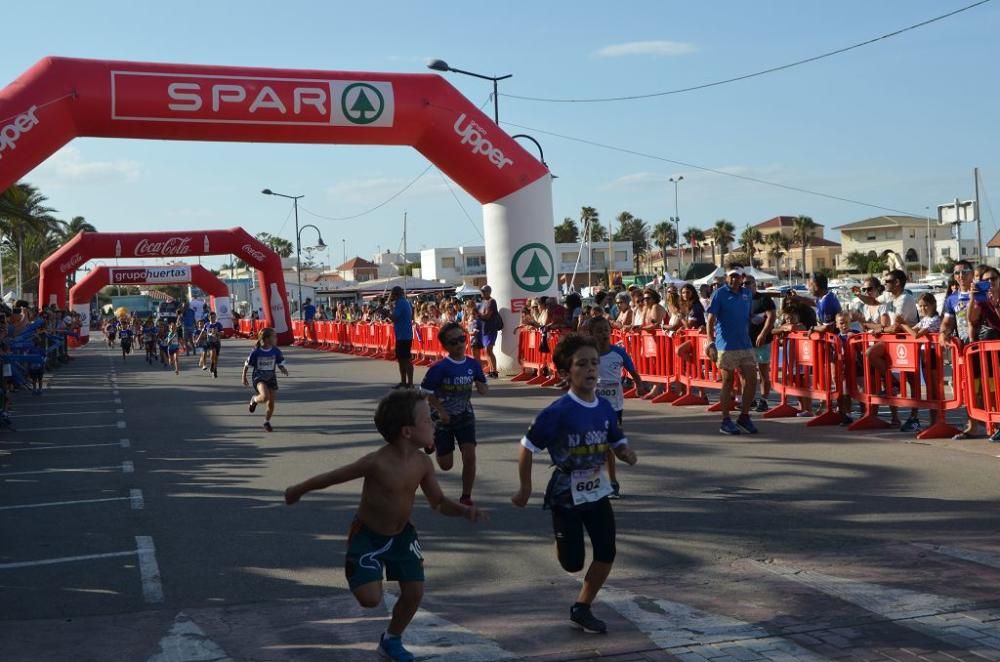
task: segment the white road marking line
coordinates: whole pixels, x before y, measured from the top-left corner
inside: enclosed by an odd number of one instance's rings
[[[48,507],[66,505],[72,505],[94,503],[129,500],[132,497],[109,497],[109,498],[48,502],[32,504],[25,504],[9,506],[0,506],[0,510],[11,510],[35,508]]]
[[[11,476],[34,475],[64,473],[78,473],[101,472],[113,470],[121,470],[126,473],[131,471],[124,471],[124,463],[121,465],[113,465],[89,467],[71,468],[52,468],[39,470],[10,472],[0,472],[0,476],[4,477]]]
[[[71,402],[61,402],[57,404],[62,407],[80,405],[85,405],[99,404],[106,405],[110,402],[106,399],[82,400]],[[18,404],[18,411],[26,411],[30,410],[43,409],[52,404],[41,401],[36,401],[32,403],[24,405]],[[114,404],[120,404],[120,398],[114,400]],[[80,412],[71,412],[75,414]]]
[[[124,409],[120,408],[119,408],[115,410],[115,413],[120,414],[124,414]]]
[[[148,658],[146,662],[232,662],[220,646],[208,638],[205,632],[194,623],[185,613],[181,612],[177,616],[168,634],[159,641],[160,652]]]
[[[404,635],[404,644],[416,657],[429,662],[493,662],[501,660],[512,660],[521,657],[503,649],[494,641],[422,609],[418,610]],[[389,592],[384,592],[383,596],[387,611],[391,612],[398,598]]]
[[[130,494],[131,510],[140,510],[144,509],[144,501],[142,491],[139,489],[130,489]]]
[[[122,448],[129,448],[130,446],[130,440],[127,438],[123,438],[119,442]]]
[[[921,543],[911,543],[916,547],[951,557],[976,563],[980,565],[996,568],[1000,568],[1000,554],[992,553],[976,550],[945,545],[936,545]]]
[[[93,444],[81,444],[59,445],[46,445],[44,446],[38,445],[30,447],[8,449],[8,452],[22,452],[27,451],[52,450],[74,448],[79,448],[102,447],[120,445],[115,443],[95,443]]]
[[[115,552],[108,553],[45,559],[30,561],[8,563],[0,564],[0,570],[45,565],[65,563],[97,559],[136,555],[138,553],[134,550],[129,551]]]
[[[132,461],[127,460],[122,462],[121,469],[123,473],[134,473],[134,465]]]
[[[98,425],[86,425],[64,426],[33,428],[19,428],[18,432],[26,433],[31,432],[70,430],[93,429],[117,427],[121,427],[121,425],[111,424],[102,424]]]
[[[937,595],[826,575],[821,573],[773,564],[758,563],[760,567],[789,580],[799,583],[860,607],[905,627],[972,652],[982,652],[985,659],[999,659],[997,653],[1000,648],[1000,622],[982,622],[972,617],[963,617],[958,621],[946,619],[953,613],[974,610],[977,600]]]
[[[140,574],[142,582],[143,595],[147,603],[158,603],[163,602],[164,598],[160,574],[155,554],[155,547],[151,536],[135,536],[138,554]]]
[[[125,421],[118,421],[116,425],[119,429],[124,429],[128,426],[127,425]]]
[[[116,389],[115,389],[112,391],[113,395],[117,396],[120,395],[120,391]]]
[[[599,594],[598,604],[606,604],[632,623],[661,649],[698,647],[725,643],[737,645],[755,652],[766,650],[779,650],[798,659],[818,662],[825,659],[792,641],[787,640],[750,623],[719,614],[703,611],[681,603],[636,594],[629,591],[605,586]]]
[[[28,414],[18,413],[17,416],[18,419],[22,418],[47,416],[59,416],[84,415],[123,413],[123,410],[92,410],[90,411],[69,411],[53,412],[49,411],[35,414]]]
[[[115,404],[121,404],[122,402],[121,398],[114,398],[114,400],[113,400]]]

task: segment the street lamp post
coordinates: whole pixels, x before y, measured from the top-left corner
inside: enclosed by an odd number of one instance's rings
[[[493,81],[494,120],[497,125],[499,125],[498,112],[498,81],[510,78],[512,74],[496,77],[488,76],[450,67],[445,61],[438,59],[431,59],[427,61],[426,66],[435,71],[459,73],[486,80]]]
[[[668,181],[674,184],[675,194],[675,215],[671,219],[676,225],[676,230],[675,247],[677,248],[678,266],[678,278],[682,278],[682,268],[680,242],[680,219],[678,209],[678,185],[680,181],[684,179],[683,174],[676,177],[670,177]]]
[[[301,273],[301,230],[311,227],[316,230],[319,238],[317,247],[320,248],[326,247],[321,235],[319,228],[311,224],[306,225],[300,229],[297,208],[297,201],[305,195],[292,196],[274,192],[266,188],[262,190],[262,194],[292,199],[293,201],[295,223],[296,245],[296,264],[298,296],[298,304],[300,319],[304,321],[304,311],[302,294]]]

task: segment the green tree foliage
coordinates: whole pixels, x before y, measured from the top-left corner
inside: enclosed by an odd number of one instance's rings
[[[599,220],[599,212],[594,208],[585,206],[581,208],[580,221],[580,227],[585,229],[580,233],[585,239],[588,234],[587,229],[589,226],[589,238],[590,242],[608,241],[608,232],[601,224]]]
[[[701,229],[693,227],[690,227],[683,233],[683,237],[689,246],[697,246],[699,253],[699,261],[703,261],[703,245],[706,240],[706,233]]]
[[[562,223],[554,227],[555,242],[560,243],[573,243],[580,240],[580,233],[576,223],[573,218],[565,217]]]
[[[801,264],[803,275],[806,269],[806,249],[811,245],[817,225],[810,216],[799,215],[793,222],[793,230],[792,237],[793,241],[801,247]]]
[[[747,258],[749,265],[754,266],[754,261],[755,255],[759,252],[757,245],[763,243],[764,239],[763,234],[755,227],[748,225],[740,235],[740,245]]]
[[[791,240],[780,232],[776,232],[768,235],[765,241],[766,245],[767,254],[775,266],[780,276],[781,266],[781,259],[789,250],[791,246]]]
[[[650,232],[648,226],[642,219],[635,217],[628,211],[622,211],[616,218],[619,224],[619,228],[613,235],[613,241],[630,241],[633,246],[633,252],[636,273],[640,272],[640,263],[643,257],[648,253]]]
[[[280,257],[285,258],[290,257],[294,252],[294,245],[290,241],[278,236],[272,235],[266,232],[256,234],[256,238],[276,252]]]
[[[719,265],[725,265],[725,255],[736,239],[735,234],[735,226],[725,219],[718,219],[709,232],[713,241],[713,245],[719,247]],[[713,248],[713,262],[715,257],[715,249]]]
[[[666,249],[670,246],[677,246],[677,240],[676,231],[674,225],[668,221],[661,221],[654,226],[652,233],[652,241],[660,251],[663,261],[664,271],[668,270],[666,255]]]
[[[40,264],[62,243],[62,234],[65,223],[54,217],[55,210],[47,206],[47,199],[35,186],[21,181],[0,194],[0,257],[3,263],[4,290],[15,289],[20,296],[37,289],[38,276]]]

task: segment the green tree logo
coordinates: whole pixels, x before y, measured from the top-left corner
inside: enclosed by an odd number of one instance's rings
[[[377,121],[382,114],[385,107],[385,101],[381,92],[375,87],[366,83],[353,83],[345,88],[341,96],[341,106],[343,114],[348,121],[355,124],[365,125]],[[371,101],[373,97],[376,104]]]
[[[530,292],[543,292],[550,288],[554,281],[555,265],[552,255],[548,248],[540,243],[532,243],[521,247],[514,255],[511,262],[511,274],[516,284],[523,289]]]

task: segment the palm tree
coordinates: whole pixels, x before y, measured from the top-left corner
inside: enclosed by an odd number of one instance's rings
[[[704,231],[698,228],[690,227],[683,233],[683,237],[690,247],[692,245],[692,259],[693,257],[693,247],[696,243],[699,250],[699,261],[703,261],[703,244],[706,239],[706,235]]]
[[[585,238],[587,237],[587,229],[589,226],[589,241],[606,241],[608,237],[606,229],[599,223],[599,213],[595,208],[585,206],[581,208],[580,221],[580,225],[584,229],[582,233]]]
[[[75,216],[68,223],[64,223],[60,233],[63,243],[73,238],[81,231],[88,232],[97,232],[96,227],[90,223],[82,216]]]
[[[294,251],[294,246],[290,241],[281,237],[275,236],[265,232],[256,234],[256,238],[267,245],[281,257],[286,258],[291,256]]]
[[[869,273],[868,267],[872,259],[867,254],[857,251],[852,251],[844,257],[845,261],[854,269],[861,273]]]
[[[660,251],[663,262],[664,273],[667,271],[666,248],[672,245],[676,246],[676,231],[673,225],[668,221],[663,221],[656,224],[652,231],[652,239],[654,244]],[[680,269],[679,254],[678,249],[678,275]]]
[[[560,225],[555,226],[555,243],[574,243],[580,240],[580,234],[574,219],[566,217]]]
[[[801,246],[802,261],[801,266],[803,278],[806,271],[806,249],[812,243],[814,230],[816,229],[817,225],[810,216],[799,215],[793,222],[793,228],[792,239]]]
[[[778,275],[780,278],[780,261],[790,248],[791,244],[790,239],[779,231],[768,235],[765,241],[767,248],[767,255],[773,262]]]
[[[735,226],[731,223],[724,219],[719,219],[710,231],[715,245],[718,245],[720,253],[719,260],[720,266],[724,265],[726,252],[735,240]],[[714,260],[714,247],[713,249],[713,262]]]
[[[22,182],[10,187],[0,195],[0,235],[5,237],[11,248],[17,250],[17,264],[16,279],[18,295],[23,296],[24,249],[28,236],[36,233],[43,238],[59,228],[60,222],[51,215],[55,210],[44,205],[47,199],[37,188],[30,184]]]
[[[754,267],[754,256],[758,251],[756,245],[763,242],[764,238],[760,230],[755,227],[748,225],[740,235],[740,244],[747,256],[749,265]]]
[[[619,229],[612,238],[616,241],[630,241],[633,246],[633,252],[635,263],[635,272],[640,273],[640,261],[648,253],[650,231],[646,222],[627,211],[623,211],[616,218],[620,225]]]

